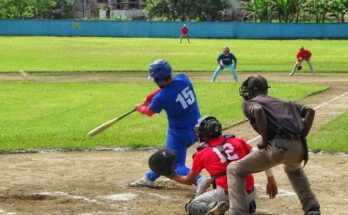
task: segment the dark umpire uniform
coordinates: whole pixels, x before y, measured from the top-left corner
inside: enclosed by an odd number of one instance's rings
[[[245,100],[242,106],[245,115],[249,120],[252,126],[262,137],[262,141],[257,145],[260,150],[250,154],[238,161],[230,163],[227,170],[228,175],[229,193],[230,203],[231,201],[230,215],[241,215],[248,214],[248,206],[246,203],[244,187],[245,187],[245,178],[247,174],[259,172],[280,164],[284,164],[284,169],[290,181],[293,188],[301,202],[305,215],[320,215],[320,208],[319,203],[311,189],[310,185],[301,165],[302,161],[308,162],[308,153],[307,144],[305,139],[313,123],[315,112],[313,109],[303,105],[284,101],[268,96],[268,85],[267,80],[260,76],[256,77],[249,77],[242,85],[240,89],[240,94]]]

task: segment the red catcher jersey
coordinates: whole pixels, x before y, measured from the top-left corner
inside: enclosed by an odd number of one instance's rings
[[[224,141],[224,137],[213,138],[209,143],[209,146],[202,149],[195,154],[191,171],[198,174],[204,169],[206,169],[210,175],[215,175],[226,171],[229,162],[227,159],[216,146],[221,145]],[[251,151],[252,147],[251,145],[246,143],[244,140],[237,138],[228,138],[226,142],[222,145],[227,156],[229,160],[233,160],[231,162],[241,159]],[[227,191],[228,190],[227,179],[227,175],[225,175],[220,177],[216,178],[216,185],[217,185],[223,188]],[[254,178],[250,173],[246,178],[246,192],[254,190]]]

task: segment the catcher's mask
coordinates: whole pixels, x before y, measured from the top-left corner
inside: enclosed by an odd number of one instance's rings
[[[213,138],[217,137],[222,135],[222,128],[221,124],[215,117],[211,116],[205,116],[200,118],[195,126],[195,132],[198,138],[199,142],[206,142]]]
[[[151,170],[156,173],[160,175],[168,176],[172,174],[175,168],[175,162],[177,155],[175,150],[169,149],[165,148],[167,149],[160,149],[151,155],[148,161],[148,164]]]
[[[244,100],[247,100],[252,98],[260,94],[267,94],[268,92],[268,88],[269,88],[267,80],[263,77],[259,75],[259,76],[256,77],[252,76],[248,77],[242,84],[239,90],[240,96],[244,98]]]

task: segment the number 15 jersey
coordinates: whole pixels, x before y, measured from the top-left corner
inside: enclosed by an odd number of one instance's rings
[[[160,90],[154,97],[150,105],[151,112],[160,113],[163,109],[166,113],[168,118],[169,129],[193,129],[195,125],[200,117],[200,113],[197,102],[196,96],[191,82],[188,77],[184,74],[177,74],[173,79],[171,83],[165,87]]]

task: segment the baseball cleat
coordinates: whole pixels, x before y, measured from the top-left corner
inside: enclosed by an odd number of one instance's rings
[[[223,201],[219,201],[221,202],[216,202],[216,203],[211,210],[210,210],[206,213],[203,215],[224,215],[226,211],[227,211],[229,207],[227,202]]]
[[[320,208],[318,207],[311,207],[308,212],[305,213],[305,215],[320,215],[321,213],[320,212]]]
[[[206,177],[202,176],[197,180],[197,183],[196,196],[198,196],[202,194],[209,188],[210,184],[210,179]]]
[[[134,187],[155,187],[155,182],[150,180],[147,176],[143,176],[143,177],[133,182],[129,183],[129,186]]]

